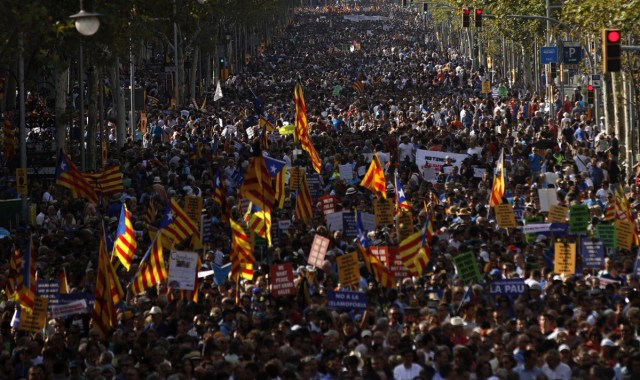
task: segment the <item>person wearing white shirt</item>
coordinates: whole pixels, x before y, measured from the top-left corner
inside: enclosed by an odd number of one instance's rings
[[[394,380],[412,380],[420,375],[423,369],[420,365],[414,363],[414,354],[413,350],[407,349],[402,352],[402,363],[398,365],[394,368],[393,373]]]
[[[569,380],[572,375],[572,371],[570,367],[566,364],[561,362],[560,355],[557,350],[549,350],[545,355],[545,364],[542,368],[542,372],[546,375],[548,379],[553,380]]]

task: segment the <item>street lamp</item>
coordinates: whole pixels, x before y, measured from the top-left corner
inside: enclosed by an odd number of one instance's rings
[[[80,0],[80,11],[74,15],[68,16],[75,21],[75,26],[78,32],[84,36],[90,36],[94,34],[98,31],[100,25],[99,14],[93,12],[92,1],[90,0]],[[83,60],[83,48],[81,42],[80,46],[79,65],[79,95],[80,99],[79,125],[81,133],[80,154],[81,152],[81,169],[85,171],[85,153],[86,149],[85,142],[85,126],[84,103],[84,97],[83,74],[84,69]]]
[[[100,26],[100,22],[99,18],[100,14],[93,12],[91,0],[80,0],[80,11],[74,15],[68,16],[75,21],[75,27],[79,33],[85,36],[90,36],[96,33]]]

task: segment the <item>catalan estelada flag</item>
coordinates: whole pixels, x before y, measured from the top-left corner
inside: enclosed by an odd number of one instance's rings
[[[405,196],[405,194],[400,181],[396,172],[395,176],[395,181],[396,203],[396,214],[400,213],[402,210],[409,211],[411,208]]]
[[[247,199],[261,210],[272,209],[275,199],[275,193],[271,181],[271,177],[267,167],[263,156],[259,153],[252,157],[246,171],[242,185],[240,186],[239,193],[242,197]]]
[[[116,234],[116,239],[114,245],[113,253],[120,261],[125,268],[129,271],[137,246],[135,234],[131,221],[130,214],[125,204],[123,204],[121,210],[119,225]]]
[[[232,264],[231,273],[233,281],[237,282],[241,278],[252,280],[254,271],[253,268],[254,258],[249,240],[244,230],[241,226],[231,219],[229,219],[232,233],[230,259]]]
[[[365,175],[360,183],[360,185],[368,189],[375,194],[382,197],[386,199],[386,184],[385,180],[384,171],[377,155],[377,153],[374,153],[373,158],[367,171]]]
[[[362,81],[358,80],[357,80],[353,82],[352,86],[355,91],[360,94],[362,94],[364,91],[364,84]]]
[[[56,184],[60,185],[69,189],[78,196],[82,197],[95,204],[98,204],[98,197],[92,185],[88,183],[86,179],[73,162],[66,154],[61,152],[59,158],[55,173]]]
[[[168,277],[163,254],[163,247],[158,233],[155,239],[144,256],[140,264],[138,271],[132,281],[131,286],[131,290],[134,295],[137,295],[143,292],[150,287],[154,286],[160,282],[165,281]]]
[[[504,162],[504,150],[501,150],[500,157],[497,163],[492,189],[490,196],[490,206],[493,207],[502,203],[502,198],[505,192]]]
[[[96,193],[104,195],[111,195],[124,191],[123,178],[122,174],[118,166],[114,166],[101,172],[93,173],[82,172],[82,174],[90,185],[92,185]]]
[[[37,254],[31,237],[23,252],[21,252],[21,273],[18,279],[16,292],[18,302],[22,308],[22,309],[31,314],[35,305],[36,281],[36,266]]]
[[[191,235],[198,234],[198,230],[196,225],[189,217],[173,197],[167,205],[160,227],[161,229],[160,233],[172,240],[174,245],[181,242],[191,236]]]
[[[145,222],[147,225],[151,225],[155,222],[156,218],[157,211],[153,199],[149,198],[144,218]]]
[[[299,189],[297,190],[296,203],[294,218],[297,220],[301,220],[305,222],[306,225],[311,223],[313,214],[312,201],[308,183],[307,181],[305,172],[302,172],[302,176]]]

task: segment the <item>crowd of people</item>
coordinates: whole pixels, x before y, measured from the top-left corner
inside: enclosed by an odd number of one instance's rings
[[[36,236],[38,279],[56,279],[64,267],[71,293],[95,294],[99,233],[104,224],[113,238],[123,202],[130,211],[139,246],[131,269],[117,269],[123,286],[130,283],[151,240],[147,230],[158,227],[168,201],[194,195],[204,198],[203,215],[211,227],[200,252],[203,272],[230,262],[230,233],[223,206],[213,200],[217,170],[222,171],[231,218],[241,223],[245,216],[237,192],[251,156],[261,149],[249,135],[258,134],[260,112],[276,127],[264,153],[312,173],[311,162],[290,135],[276,132],[295,123],[293,88],[298,80],[303,86],[311,139],[321,158],[320,187],[314,194],[312,222],[294,221],[295,193],[287,191],[283,207],[272,210],[272,225],[291,220],[288,230],[277,230],[273,246],[256,249],[254,279],[236,282],[204,276],[198,284],[199,301],[186,300],[164,282],[118,304],[118,327],[101,338],[87,313],[48,319],[43,332],[29,333],[14,327],[15,302],[2,302],[0,379],[248,379],[316,380],[511,379],[640,379],[640,301],[634,251],[621,248],[608,249],[601,269],[585,269],[578,254],[575,273],[554,273],[554,235],[525,233],[521,225],[548,221],[537,190],[553,189],[560,206],[588,205],[590,235],[601,225],[614,223],[607,215],[620,187],[631,206],[634,228],[640,197],[640,185],[618,164],[619,142],[604,122],[587,119],[585,100],[579,90],[565,99],[554,98],[557,114],[548,114],[544,96],[521,87],[511,87],[507,97],[494,98],[480,92],[488,73],[455,48],[435,38],[428,19],[410,9],[385,4],[357,9],[298,9],[287,28],[241,73],[233,74],[221,84],[224,97],[214,102],[212,93],[203,109],[187,106],[174,111],[163,97],[148,114],[148,129],[128,138],[123,148],[110,150],[109,164],[121,166],[125,191],[102,199],[98,206],[73,196],[63,187],[30,185],[32,198],[40,202],[33,226],[16,228],[11,236],[0,240],[3,253],[1,287],[10,279],[9,258],[14,243]],[[382,287],[360,261],[360,285],[346,289],[338,283],[337,260],[357,247],[354,237],[329,227],[318,197],[332,194],[339,200],[335,210],[374,213],[374,194],[358,185],[374,151],[383,164],[391,200],[395,197],[394,176],[398,176],[413,215],[414,231],[421,230],[430,214],[434,230],[430,261],[421,276],[395,278],[396,287]],[[502,201],[522,210],[517,228],[499,228],[489,203],[495,168],[503,151],[506,188]],[[296,296],[276,297],[270,292],[269,266],[291,262],[295,271]],[[342,310],[328,307],[327,294],[344,289],[365,294],[367,308]],[[465,284],[453,262],[456,256],[472,251],[481,275],[481,280]],[[366,234],[372,246],[398,246],[397,224],[379,225]],[[310,267],[307,261],[315,234],[329,238],[330,246],[320,268]],[[496,294],[491,286],[505,279],[525,279],[519,294]],[[416,164],[418,150],[452,153],[440,165]],[[344,180],[337,169],[352,164],[356,179]],[[152,78],[144,78],[150,94],[157,86]],[[579,235],[566,235],[564,240],[579,243]],[[177,245],[188,250],[189,241]]]

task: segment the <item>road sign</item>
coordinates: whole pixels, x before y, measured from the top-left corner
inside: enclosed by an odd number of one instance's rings
[[[541,64],[548,64],[554,62],[558,63],[558,48],[555,46],[546,46],[541,48]]]
[[[580,46],[563,46],[563,63],[568,64],[577,64],[581,61],[582,57],[582,50]]]
[[[601,88],[601,78],[600,74],[592,74],[591,77],[591,83],[593,87],[597,89]]]

